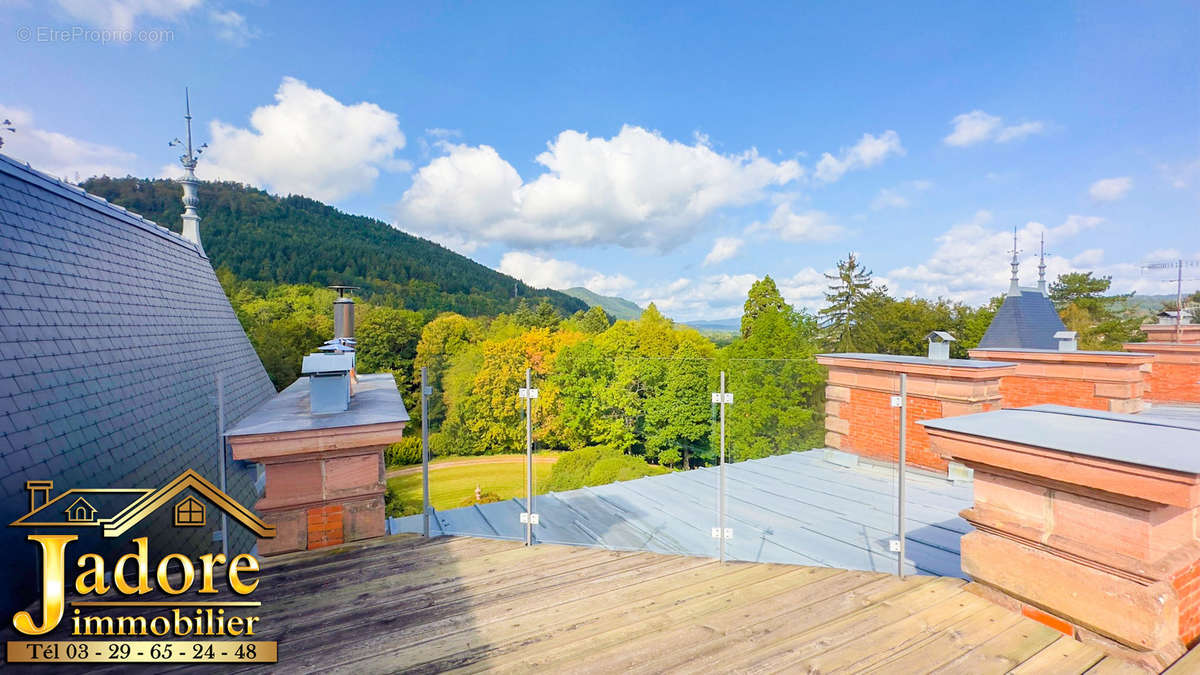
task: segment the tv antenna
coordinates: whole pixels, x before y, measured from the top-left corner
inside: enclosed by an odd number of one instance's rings
[[[8,119],[4,119],[0,124],[0,131],[11,133],[15,133],[16,129],[12,122]],[[2,134],[0,134],[0,148],[2,148],[4,144],[4,139]]]
[[[1182,290],[1182,271],[1185,267],[1192,268],[1200,268],[1200,261],[1196,260],[1186,261],[1178,258],[1176,261],[1144,264],[1140,266],[1142,270],[1176,269],[1176,314],[1175,319],[1176,331],[1176,342],[1182,342],[1182,317],[1183,313]]]

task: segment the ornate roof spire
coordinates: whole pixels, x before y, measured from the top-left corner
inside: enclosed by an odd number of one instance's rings
[[[207,147],[207,142],[197,148],[193,148],[191,128],[190,99],[188,91],[185,86],[185,115],[187,134],[186,153],[180,156],[180,161],[185,171],[184,176],[180,180],[183,190],[184,212],[182,216],[182,236],[196,244],[203,253],[199,230],[199,218],[196,208],[198,204],[198,181],[194,172],[199,157]],[[184,142],[177,138],[169,143],[170,147],[185,146]]]
[[[1038,287],[1044,296],[1048,296],[1048,293],[1045,276],[1046,265],[1045,262],[1044,239],[1044,231],[1041,235],[1040,248],[1040,261],[1038,267],[1039,272]]]
[[[1017,229],[1014,225],[1013,232],[1013,247],[1012,251],[1010,287],[1008,292],[1008,296],[1020,296],[1021,292],[1019,285],[1019,278],[1018,273],[1019,263],[1018,256],[1019,252],[1018,248]]]

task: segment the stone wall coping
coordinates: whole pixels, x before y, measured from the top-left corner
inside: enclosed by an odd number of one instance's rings
[[[1084,495],[1095,491],[1132,499],[1140,502],[1192,508],[1200,504],[1200,475],[1111,460],[992,438],[927,427],[934,450],[944,458],[962,463],[977,472],[997,472],[1028,476],[1028,481],[1035,484],[1049,483],[1059,486],[1074,486],[1073,491]]]
[[[918,422],[933,437],[943,439],[938,448],[942,456],[969,463],[986,465],[1160,503],[1190,507],[1200,505],[1200,459],[1193,450],[1200,445],[1200,428],[1193,424],[1138,419],[1133,415],[1090,411],[1060,406],[1035,406]]]
[[[1081,362],[1085,363],[1106,362],[1139,364],[1152,361],[1154,354],[1128,351],[1066,351],[1035,349],[998,348],[978,348],[969,350],[972,359],[983,358],[990,354],[997,354],[1002,358],[1024,361],[1067,362]]]
[[[1149,355],[1155,355],[1160,352],[1178,352],[1195,353],[1200,352],[1200,343],[1157,342],[1143,342],[1139,343],[1126,343],[1122,346],[1126,349],[1134,348],[1148,350]]]
[[[846,368],[923,375],[956,379],[973,379],[978,380],[995,379],[1014,373],[1018,364],[993,361],[975,361],[964,359],[931,359],[924,357],[876,354],[846,353],[842,354],[819,354],[816,358],[821,365]]]

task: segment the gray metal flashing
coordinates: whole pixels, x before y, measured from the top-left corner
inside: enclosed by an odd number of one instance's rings
[[[853,467],[838,466],[824,460],[822,449],[727,464],[727,526],[735,531],[726,548],[728,559],[894,572],[897,554],[889,552],[889,540],[895,537],[896,518],[895,469],[863,463]],[[534,542],[590,546],[614,550],[639,550],[682,555],[717,557],[719,544],[709,533],[716,520],[718,469],[712,467],[536,496],[540,525],[534,528]],[[957,514],[973,502],[973,488],[912,471],[908,477],[906,573],[963,576],[959,560],[959,539],[972,528]],[[524,499],[437,511],[430,524],[432,535],[458,535],[523,540],[524,531],[518,515],[524,510]],[[422,515],[389,519],[389,532],[422,532]],[[438,473],[432,472],[431,482],[436,488]]]
[[[283,433],[340,428],[389,423],[408,422],[410,419],[392,373],[359,375],[355,395],[351,400],[349,409],[343,412],[312,414],[309,403],[309,379],[303,376],[272,398],[264,402],[226,432],[226,438],[271,433]]]
[[[1200,426],[1183,423],[1169,423],[1159,419],[1047,405],[988,412],[919,422],[928,428],[960,433],[1097,458],[1185,473],[1200,474]]]
[[[1003,362],[962,359],[932,359],[922,356],[858,353],[828,353],[817,355],[821,357],[852,360],[864,360],[917,365],[946,366],[976,369],[1003,368],[1016,364]]]

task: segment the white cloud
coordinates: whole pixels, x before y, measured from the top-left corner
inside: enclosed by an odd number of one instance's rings
[[[799,271],[791,277],[776,279],[777,285],[785,300],[794,307],[806,309],[811,312],[817,311],[824,303],[824,294],[827,289],[829,282],[821,272],[809,267]]]
[[[1045,123],[1038,121],[1033,121],[1006,127],[1000,130],[996,137],[996,142],[1003,143],[1021,139],[1031,135],[1043,133],[1045,130]]]
[[[1094,267],[1102,263],[1104,255],[1103,249],[1095,248],[1084,250],[1070,259],[1072,265],[1078,267]]]
[[[124,31],[132,30],[137,24],[140,17],[145,16],[172,22],[178,19],[184,14],[202,4],[203,0],[58,0],[58,4],[70,15],[87,23],[96,28]]]
[[[1089,188],[1089,194],[1092,199],[1099,201],[1113,201],[1123,199],[1132,187],[1132,179],[1129,177],[1115,177],[1095,181]]]
[[[232,10],[224,11],[215,10],[210,13],[210,17],[217,27],[217,37],[238,46],[245,46],[250,40],[259,37],[259,31],[248,25],[244,16]]]
[[[653,302],[663,314],[679,321],[723,319],[740,315],[750,287],[758,278],[755,274],[744,274],[738,275],[720,274],[698,279],[681,278],[667,284],[640,292],[637,296],[638,303],[644,306]]]
[[[1200,159],[1176,163],[1162,163],[1157,166],[1163,176],[1172,187],[1178,189],[1184,189],[1190,187],[1200,175]]]
[[[945,297],[977,305],[1006,291],[1009,283],[1012,240],[1012,231],[987,228],[992,219],[991,213],[980,211],[968,222],[955,225],[936,239],[938,246],[928,260],[920,264],[891,270],[887,276],[897,286],[890,289],[900,294],[914,294],[928,298]],[[1044,234],[1048,249],[1061,244],[1101,223],[1101,218],[1071,215],[1058,227],[1049,227],[1037,222],[1029,222],[1018,230],[1018,245],[1021,249],[1021,283],[1025,286],[1036,285],[1039,238]],[[1047,254],[1047,281],[1053,281],[1059,274],[1077,269],[1073,261],[1059,255]],[[1084,259],[1102,256],[1101,252],[1088,254]]]
[[[1034,134],[1043,133],[1046,129],[1045,123],[1040,121],[1029,121],[1005,127],[1003,118],[989,114],[981,110],[975,110],[954,117],[951,121],[954,130],[942,140],[947,145],[958,147],[966,147],[988,141],[1004,143],[1021,139]]]
[[[632,279],[620,274],[606,275],[573,262],[554,259],[519,251],[504,253],[498,270],[503,273],[521,280],[533,287],[542,288],[563,289],[581,286],[601,295],[615,296],[632,289],[635,285]]]
[[[522,181],[514,168],[491,147],[441,143],[445,154],[420,169],[398,207],[398,226],[422,233],[453,235],[462,239],[501,242],[517,247],[609,244],[632,248],[647,247],[667,250],[693,237],[706,217],[723,208],[760,201],[767,190],[800,180],[804,170],[795,159],[775,163],[760,156],[754,149],[731,155],[717,153],[702,136],[691,145],[665,139],[661,134],[628,124],[611,138],[594,138],[574,130],[562,131],[535,160],[547,170],[531,181]]]
[[[234,180],[264,187],[275,192],[300,194],[324,201],[335,201],[351,194],[370,191],[381,171],[403,171],[409,168],[407,163],[396,158],[395,153],[406,146],[396,115],[368,102],[347,105],[295,78],[285,77],[275,95],[276,104],[258,107],[250,116],[250,129],[242,128],[216,120],[211,123],[209,147],[197,170],[199,178]],[[164,167],[165,175],[178,175],[178,166]]]
[[[809,210],[799,213],[794,213],[791,202],[783,202],[776,207],[771,216],[766,222],[754,222],[745,230],[749,234],[760,232],[772,232],[782,240],[790,242],[828,241],[838,238],[844,231],[842,227],[835,224],[827,213],[817,210]]]
[[[134,154],[109,146],[76,138],[57,132],[49,131],[36,126],[33,114],[27,110],[0,104],[0,120],[10,119],[16,132],[0,131],[4,141],[2,152],[32,165],[35,169],[73,182],[97,175],[124,176],[132,173],[136,158]]]
[[[870,206],[874,210],[881,210],[889,208],[906,208],[909,204],[909,200],[897,191],[889,188],[882,188]]]
[[[716,239],[712,248],[703,261],[703,266],[710,266],[727,260],[735,256],[741,249],[744,243],[742,239],[734,237],[720,237]]]
[[[909,180],[893,188],[882,188],[870,205],[873,210],[881,210],[891,208],[907,208],[911,202],[911,194],[927,191],[933,187],[933,182],[926,179]]]
[[[652,302],[666,315],[679,321],[712,320],[740,317],[750,286],[761,277],[754,274],[718,274],[697,279],[683,278],[641,291],[634,297],[644,306]],[[775,277],[776,284],[785,300],[795,307],[814,311],[822,305],[827,281],[822,273],[812,268],[805,268],[790,277]]]
[[[879,164],[892,155],[905,155],[898,133],[892,130],[888,130],[877,137],[866,132],[857,144],[847,149],[843,147],[840,158],[825,152],[816,165],[815,176],[819,181],[830,182],[837,181],[848,171],[866,168]]]

